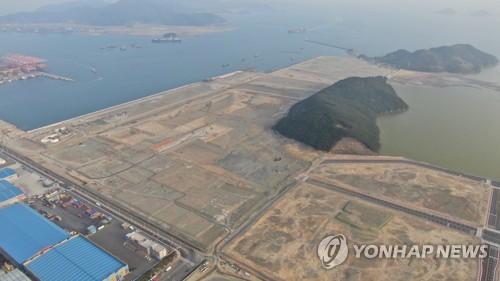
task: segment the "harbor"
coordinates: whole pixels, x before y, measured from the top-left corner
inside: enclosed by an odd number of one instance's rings
[[[42,77],[69,82],[73,82],[74,79],[58,75],[45,72],[47,66],[45,63],[47,60],[39,58],[31,57],[19,54],[9,54],[0,58],[0,84],[12,82],[18,80],[24,80],[37,77]]]

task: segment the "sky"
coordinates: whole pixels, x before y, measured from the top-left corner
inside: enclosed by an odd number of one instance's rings
[[[413,9],[422,10],[430,10],[435,11],[446,8],[453,8],[460,13],[465,13],[483,9],[500,17],[500,1],[496,0],[410,0],[278,0],[275,2],[280,2],[285,4],[302,5],[309,7],[328,8],[333,8],[340,3],[346,4],[354,6],[361,5],[371,6],[381,8],[381,7],[392,8],[396,10],[403,9],[410,11]],[[33,11],[42,6],[52,4],[76,1],[74,0],[22,0],[18,1],[8,0],[0,0],[0,15],[3,15],[18,12]],[[106,2],[115,2],[119,0],[103,0]],[[236,2],[239,0],[225,0]]]
[[[0,15],[4,15],[12,13],[21,12],[26,12],[33,11],[40,7],[51,4],[56,4],[68,2],[73,2],[76,0],[20,0],[16,1],[10,0],[0,0]],[[103,0],[106,2],[116,2],[116,0]]]

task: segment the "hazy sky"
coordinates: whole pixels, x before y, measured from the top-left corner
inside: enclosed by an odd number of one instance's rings
[[[333,8],[338,2],[354,6],[362,5],[382,7],[389,9],[394,8],[397,10],[402,9],[409,11],[416,9],[435,11],[440,9],[452,7],[460,13],[465,13],[476,10],[483,9],[500,17],[500,1],[495,0],[413,0],[276,0],[283,3],[290,2],[296,5],[304,4],[308,7],[316,7],[325,6],[325,8]],[[74,0],[0,0],[0,15],[23,11],[32,11],[39,7],[50,4],[76,1]],[[103,0],[107,2],[115,2],[118,0]],[[238,0],[225,0],[228,1],[238,2]],[[261,0],[261,2],[266,2]]]
[[[24,11],[32,11],[42,6],[50,4],[55,4],[67,2],[73,2],[76,0],[16,0],[18,1],[12,0],[0,0],[0,15],[4,15],[6,14]],[[116,0],[103,0],[106,2],[116,2]]]

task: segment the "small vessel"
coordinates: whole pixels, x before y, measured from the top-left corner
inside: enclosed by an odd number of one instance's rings
[[[92,73],[97,73],[97,70],[94,68],[92,68],[90,69]]]
[[[123,46],[121,47],[120,48],[121,51],[125,51],[128,49],[124,46]]]
[[[222,65],[222,67],[226,67],[231,65],[228,63],[226,63]]]
[[[261,54],[257,53],[253,56],[256,58],[260,56],[260,55]]]
[[[161,38],[156,38],[152,39],[152,42],[155,43],[175,43],[183,41],[179,38],[178,38],[176,33],[167,33]]]
[[[301,27],[299,28],[297,28],[289,30],[288,33],[292,34],[299,33],[303,33],[307,30],[305,28]]]

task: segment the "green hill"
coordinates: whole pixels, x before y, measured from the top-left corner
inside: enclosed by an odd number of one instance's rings
[[[379,129],[376,124],[377,115],[393,112],[407,110],[408,106],[396,93],[392,86],[388,84],[385,77],[378,76],[366,78],[353,77],[342,80],[324,89],[310,97],[292,106],[287,115],[276,123],[273,129],[286,137],[291,138],[311,146],[319,150],[330,151],[337,142],[344,137],[352,137],[358,140],[372,150],[376,151],[380,148],[379,137]]]
[[[452,46],[445,46],[423,50],[418,50],[412,53],[406,50],[399,50],[381,57],[376,57],[372,59],[376,62],[387,64],[403,69],[426,72],[438,72],[461,73],[465,74],[472,73],[479,73],[485,67],[495,66],[499,61],[495,56],[483,52],[468,44],[457,44]]]

